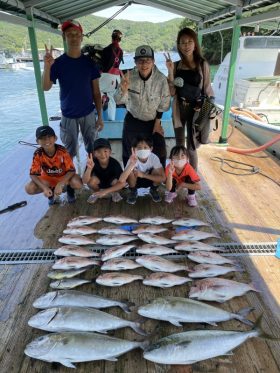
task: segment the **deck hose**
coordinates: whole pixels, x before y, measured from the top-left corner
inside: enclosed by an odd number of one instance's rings
[[[233,147],[227,147],[227,151],[236,153],[241,154],[250,154],[257,153],[264,150],[275,143],[279,141],[280,141],[280,135],[278,135],[276,136],[266,143],[256,148],[246,149],[241,149]]]

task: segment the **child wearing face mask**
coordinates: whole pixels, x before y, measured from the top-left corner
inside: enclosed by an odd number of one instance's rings
[[[195,195],[195,190],[201,190],[200,179],[196,172],[190,164],[187,149],[183,146],[176,146],[171,149],[170,156],[170,162],[167,166],[165,170],[166,178],[166,187],[167,191],[165,195],[165,201],[171,204],[176,197],[179,190],[184,188],[188,189],[187,203],[191,207],[196,207],[197,203]]]
[[[166,180],[164,170],[159,159],[152,151],[153,148],[152,139],[139,136],[132,141],[132,153],[126,166],[125,170],[119,179],[122,182],[127,180],[130,190],[127,200],[127,203],[131,204],[135,204],[137,199],[137,188],[146,188],[150,187],[150,195],[154,202],[160,202],[161,198],[158,192],[158,185]]]

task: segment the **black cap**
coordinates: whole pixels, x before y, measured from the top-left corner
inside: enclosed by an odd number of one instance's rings
[[[46,126],[41,126],[36,129],[36,139],[39,139],[43,137],[48,135],[49,136],[56,136],[55,132],[54,132],[53,128],[48,125],[44,125]]]
[[[103,138],[99,138],[96,140],[95,141],[93,145],[93,150],[96,150],[100,148],[107,148],[111,149],[111,147],[110,143],[107,139]]]

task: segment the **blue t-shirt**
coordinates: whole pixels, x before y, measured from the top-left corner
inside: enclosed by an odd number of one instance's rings
[[[83,117],[89,114],[94,110],[92,86],[92,81],[100,77],[99,71],[93,61],[89,57],[82,54],[79,58],[73,58],[64,53],[64,54],[57,58],[51,68],[50,75],[50,79],[55,85],[58,78],[60,89],[60,96],[62,115],[68,118],[78,118]]]

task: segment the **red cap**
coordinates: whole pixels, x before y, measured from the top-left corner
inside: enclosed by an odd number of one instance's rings
[[[83,31],[82,27],[78,21],[70,19],[71,20],[68,20],[62,23],[61,28],[62,32],[67,31],[65,30],[69,28],[72,27],[78,30],[82,33],[83,33]]]

